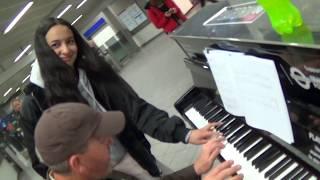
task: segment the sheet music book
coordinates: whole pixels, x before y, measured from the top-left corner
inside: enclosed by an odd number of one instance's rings
[[[291,124],[285,100],[278,75],[274,61],[244,54],[243,53],[211,49],[206,49],[204,52],[206,56],[218,89],[223,103],[226,110],[231,113],[238,116],[244,116],[248,125],[257,128],[265,130],[279,137],[288,143],[292,143],[294,142]]]

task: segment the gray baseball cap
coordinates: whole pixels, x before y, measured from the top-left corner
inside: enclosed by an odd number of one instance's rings
[[[123,113],[119,111],[98,112],[91,108],[87,105],[79,103],[63,103],[53,106],[45,111],[44,111],[35,129],[35,143],[37,150],[45,164],[49,166],[58,164],[68,159],[73,154],[80,153],[79,151],[87,145],[89,138],[94,137],[108,137],[116,135],[122,131],[125,125],[125,118]]]

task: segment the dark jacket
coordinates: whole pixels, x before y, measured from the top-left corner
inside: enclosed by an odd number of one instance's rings
[[[200,176],[197,175],[194,170],[193,166],[190,166],[185,168],[168,175],[164,176],[159,179],[163,180],[200,180]],[[137,179],[131,176],[126,175],[120,172],[113,172],[112,175],[105,179],[106,180],[137,180]],[[48,175],[46,179],[46,180],[50,180],[49,175]]]
[[[155,107],[139,97],[127,83],[122,79],[118,82],[106,82],[108,88],[101,92],[100,93],[92,82],[92,86],[96,99],[108,110],[120,110],[125,114],[126,120],[126,125],[123,131],[118,136],[119,140],[127,150],[130,155],[145,169],[153,176],[160,176],[160,172],[157,166],[155,157],[151,154],[150,145],[143,133],[145,133],[161,141],[175,143],[184,141],[186,136],[189,131],[185,126],[184,122],[179,118],[175,116],[169,118],[167,113]],[[25,132],[29,137],[33,137],[34,130],[36,123],[40,116],[39,114],[33,113],[33,115],[23,118],[32,118],[26,121],[31,123],[29,129]],[[30,138],[26,140],[34,146],[34,142],[33,138]],[[107,98],[101,98],[103,94]],[[39,100],[41,103],[43,100]]]
[[[179,25],[177,21],[174,18],[168,17],[165,16],[165,12],[162,11],[158,8],[150,5],[150,3],[148,2],[145,7],[149,20],[159,29],[161,28],[165,31],[163,32],[169,33],[176,29]],[[176,14],[178,19],[179,19],[186,22],[187,18],[181,11],[177,5],[171,0],[164,0],[164,4],[170,9],[171,8],[175,8],[177,9],[177,13]]]
[[[159,179],[163,180],[200,180],[201,178],[202,177],[198,176],[194,170],[193,166],[190,166],[185,168],[168,175],[165,176]]]
[[[20,123],[22,130],[24,134],[24,142],[28,151],[32,164],[33,168],[37,173],[43,177],[46,177],[46,173],[48,168],[40,162],[36,155],[35,151],[34,136],[34,131],[39,118],[42,114],[42,110],[36,98],[30,95],[28,95],[23,99],[21,112],[22,118],[22,119]]]

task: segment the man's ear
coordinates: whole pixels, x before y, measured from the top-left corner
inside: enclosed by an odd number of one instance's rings
[[[69,159],[69,161],[68,162],[71,169],[71,171],[79,173],[82,171],[80,170],[84,167],[80,167],[82,166],[80,162],[80,157],[77,155],[72,155]]]

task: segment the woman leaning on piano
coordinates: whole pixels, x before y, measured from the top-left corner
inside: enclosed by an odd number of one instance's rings
[[[125,80],[120,77],[95,51],[93,51],[83,39],[77,30],[67,22],[61,19],[49,18],[42,21],[36,32],[34,44],[37,61],[32,69],[30,80],[39,89],[37,93],[45,94],[42,99],[37,99],[38,104],[43,105],[42,109],[46,108],[59,103],[68,102],[82,102],[88,104],[95,109],[100,111],[113,110],[120,110],[125,114],[126,120],[126,126],[124,130],[117,138],[120,148],[126,150],[123,152],[133,157],[143,169],[145,169],[151,176],[158,177],[161,173],[156,163],[156,159],[151,152],[151,146],[144,134],[145,133],[163,142],[177,143],[181,142],[195,144],[202,144],[206,143],[213,133],[209,128],[194,130],[188,129],[181,118],[175,116],[169,117],[167,112],[157,108],[140,97]],[[28,113],[32,115],[24,116],[24,123],[29,127],[24,133],[28,140],[28,144],[34,144],[33,140],[34,128],[39,118],[40,113]],[[32,111],[36,109],[31,107],[31,103],[22,107],[26,111]],[[33,154],[31,157],[35,157],[34,147],[29,152]],[[36,163],[32,167],[38,167]],[[40,162],[35,160],[34,163]]]

